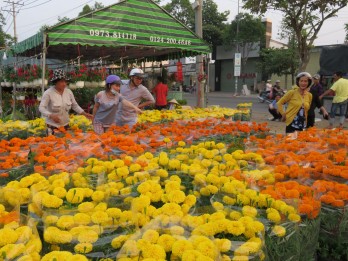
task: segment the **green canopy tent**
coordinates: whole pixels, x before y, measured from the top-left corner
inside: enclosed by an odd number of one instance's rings
[[[12,50],[15,54],[19,54],[27,56],[36,53],[41,49],[47,47],[47,57],[67,60],[82,55],[86,60],[109,55],[116,60],[122,57],[129,59],[146,58],[148,61],[172,59],[202,54],[211,52],[209,46],[200,38],[168,13],[162,8],[151,0],[125,0],[61,24],[49,28],[43,33],[35,35],[15,45]]]

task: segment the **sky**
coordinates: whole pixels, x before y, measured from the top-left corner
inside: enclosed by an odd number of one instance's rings
[[[44,25],[53,25],[58,21],[58,17],[62,17],[75,18],[82,9],[85,4],[94,5],[95,0],[11,0],[19,4],[15,6],[18,11],[16,15],[16,27],[18,40],[21,41],[33,35]],[[340,10],[337,17],[327,20],[319,33],[318,38],[315,42],[315,45],[321,45],[340,44],[344,42],[345,35],[344,24],[348,22],[348,7],[343,8],[345,9]],[[228,22],[234,19],[234,18],[238,12],[238,1],[243,2],[239,0],[215,0],[216,3],[220,12],[228,10],[230,13]],[[264,16],[271,19],[273,25],[272,34],[272,38],[279,41],[286,42],[278,37],[279,29],[282,18],[282,13],[278,11],[270,11]],[[13,22],[13,18],[10,13],[2,10],[12,10],[11,6],[3,0],[0,0],[0,6],[3,14],[6,19],[5,31],[13,36],[14,31]],[[98,0],[105,6],[117,3],[117,0]],[[240,5],[239,11],[244,12]],[[168,0],[162,0],[163,3]]]

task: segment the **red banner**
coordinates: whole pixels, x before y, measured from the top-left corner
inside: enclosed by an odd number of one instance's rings
[[[179,82],[183,82],[183,71],[182,64],[179,60],[177,63],[177,67],[176,80]]]

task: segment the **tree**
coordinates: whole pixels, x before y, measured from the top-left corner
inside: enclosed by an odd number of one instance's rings
[[[249,9],[252,13],[263,14],[268,10],[272,10],[272,9],[281,11],[284,15],[283,22],[286,27],[291,29],[295,33],[297,44],[297,50],[300,60],[299,71],[305,71],[307,65],[309,61],[309,53],[318,34],[324,22],[328,19],[335,16],[340,9],[344,8],[347,4],[348,0],[303,0],[299,1],[277,0],[243,0],[244,4],[244,9]]]
[[[219,13],[217,5],[213,0],[203,0],[202,17],[203,15],[203,24],[202,28],[203,30],[203,39],[209,43],[213,46],[222,45],[223,43],[223,33],[226,27],[226,23],[230,12],[226,11]]]
[[[202,23],[203,39],[210,44],[214,46],[222,44],[223,40],[223,32],[226,26],[225,22],[226,22],[230,11],[226,11],[221,13],[218,12],[217,4],[212,0],[203,0],[202,15],[203,19]],[[173,16],[186,26],[193,31],[195,31],[195,14],[193,9],[189,0],[173,0],[166,5],[162,7],[169,12]]]
[[[292,83],[298,67],[298,56],[296,59],[296,50],[293,48],[288,49],[282,48],[265,48],[260,51],[260,56],[261,60],[258,64],[259,69],[263,72],[263,75],[268,76],[263,79],[265,80],[269,76],[273,74],[277,74],[278,76],[285,75],[291,75]]]
[[[0,49],[5,48],[12,45],[14,43],[14,39],[11,35],[4,32],[3,27],[6,25],[4,17],[2,13],[0,13]]]
[[[174,17],[189,28],[194,31],[195,23],[194,15],[194,11],[189,0],[173,0],[162,7]]]
[[[102,8],[105,6],[100,2],[96,2],[95,1],[94,6],[90,7],[87,3],[83,8],[82,11],[77,15],[80,16],[81,16],[89,13]]]
[[[237,15],[230,25],[228,25],[224,35],[224,45],[228,48],[238,47],[238,49],[241,54],[242,61],[242,65],[241,70],[245,66],[249,57],[251,51],[256,50],[265,37],[265,27],[260,18],[259,17],[255,17],[249,14],[241,13]],[[238,33],[236,32],[238,27]]]

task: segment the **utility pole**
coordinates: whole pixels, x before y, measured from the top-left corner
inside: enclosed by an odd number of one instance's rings
[[[196,0],[192,5],[192,7],[195,11],[195,31],[198,36],[202,38],[203,34],[202,29],[202,9],[203,1],[201,0]],[[197,91],[197,107],[204,107],[205,93],[204,87],[204,83],[200,82],[197,77],[196,83]],[[197,55],[196,58],[196,75],[202,75],[204,74],[203,69],[203,59],[202,55]]]
[[[234,68],[235,84],[235,91],[234,96],[237,96],[238,94],[238,78],[240,75],[241,65],[241,61],[240,63],[241,56],[239,52],[239,43],[238,39],[239,31],[239,0],[238,1],[238,7],[236,19],[237,19],[236,38],[236,47],[234,64]]]
[[[19,5],[23,6],[25,4],[17,3],[19,2],[9,1],[3,1],[6,3],[12,4],[12,10],[1,9],[3,10],[1,11],[6,11],[12,14],[13,18],[14,34],[14,43],[17,43],[17,39],[18,39],[17,35],[16,26],[16,13],[18,13],[18,11],[16,11],[16,6]]]

